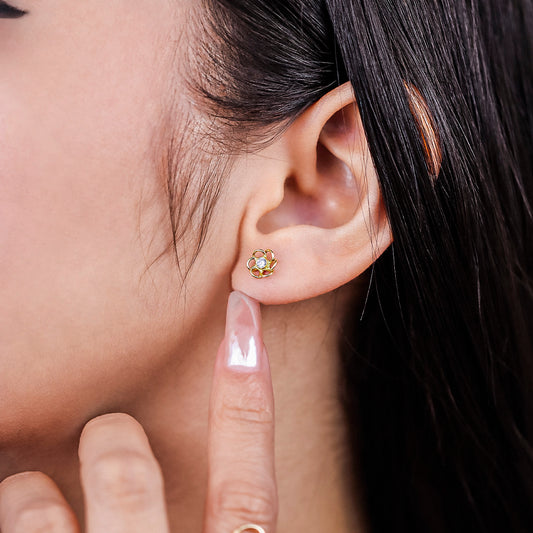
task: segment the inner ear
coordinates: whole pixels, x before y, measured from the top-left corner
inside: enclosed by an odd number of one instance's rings
[[[349,105],[331,115],[317,135],[303,135],[294,140],[295,144],[312,140],[312,146],[300,147],[292,152],[299,154],[294,166],[294,172],[285,180],[283,200],[276,208],[262,216],[258,222],[257,229],[262,233],[267,234],[284,227],[299,225],[309,225],[330,229],[342,226],[349,222],[357,212],[360,196],[360,180],[356,178],[361,166],[361,142],[358,115],[353,105]]]

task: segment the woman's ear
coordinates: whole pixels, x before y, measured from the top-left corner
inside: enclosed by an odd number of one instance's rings
[[[393,240],[374,167],[351,85],[347,83],[334,89],[305,111],[270,145],[259,153],[247,156],[245,163],[248,179],[252,180],[240,229],[239,257],[232,274],[233,288],[243,292],[266,304],[281,304],[307,299],[330,291],[359,276],[383,253]],[[247,266],[256,264],[249,260],[256,249],[272,249],[278,261],[271,276],[259,279],[252,276]]]

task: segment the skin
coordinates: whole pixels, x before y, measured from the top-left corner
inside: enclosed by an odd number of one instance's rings
[[[185,82],[170,72],[178,56],[190,44],[185,37],[194,3],[157,0],[117,0],[105,3],[58,0],[19,0],[15,6],[31,12],[20,19],[0,19],[0,332],[2,343],[0,383],[0,527],[3,533],[37,530],[44,517],[66,522],[60,532],[86,526],[89,531],[166,531],[167,516],[171,531],[229,531],[247,521],[262,523],[271,531],[364,531],[364,519],[353,461],[347,449],[346,429],[337,396],[339,373],[337,338],[348,301],[364,299],[367,269],[392,240],[351,88],[339,87],[303,114],[282,136],[261,151],[236,157],[215,208],[205,243],[184,282],[168,246],[173,242],[165,181],[158,165],[163,127],[172,111],[177,130],[188,140],[181,124],[191,108]],[[228,297],[233,289],[249,295],[259,337],[264,339],[270,361],[255,372],[228,371],[221,363]],[[274,277],[255,281],[244,267],[252,251],[260,246],[274,248],[280,261]],[[188,258],[198,233],[191,227],[177,246],[178,257]],[[184,162],[180,180],[192,179],[191,191],[197,190],[200,178],[186,175]],[[189,157],[207,157],[192,143],[187,148]],[[263,338],[260,332],[257,302],[263,303]],[[248,402],[256,390],[260,404],[251,410]],[[220,494],[232,495],[222,506]]]

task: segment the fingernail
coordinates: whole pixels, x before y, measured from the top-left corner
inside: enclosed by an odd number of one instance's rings
[[[257,370],[260,366],[262,352],[261,325],[260,307],[258,302],[238,291],[234,291],[229,295],[226,320],[226,339],[227,354],[226,365],[232,369],[250,371]]]

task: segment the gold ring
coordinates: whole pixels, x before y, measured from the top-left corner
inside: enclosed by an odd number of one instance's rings
[[[247,260],[247,267],[251,275],[255,278],[259,279],[268,277],[272,275],[277,263],[274,253],[271,249],[258,249],[253,252],[251,257]]]
[[[264,529],[261,527],[257,525],[253,524],[245,524],[234,530],[233,533],[245,533],[248,531],[252,531],[258,533],[266,533]]]

